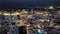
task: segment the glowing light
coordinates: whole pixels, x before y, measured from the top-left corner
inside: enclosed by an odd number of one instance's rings
[[[20,15],[22,13],[16,12],[14,13],[10,14],[12,15]]]
[[[19,12],[15,12],[15,15],[19,15],[20,13]]]
[[[53,6],[50,6],[49,9],[53,9]]]
[[[24,24],[22,20],[18,21],[17,27],[18,26],[24,26]]]
[[[44,20],[41,20],[41,22],[44,22]]]
[[[37,25],[39,29],[40,28],[41,28],[39,24]]]
[[[11,15],[9,13],[5,13],[2,15]]]
[[[28,15],[28,18],[32,18],[32,15]]]
[[[27,27],[29,26],[31,25],[27,25]]]
[[[46,20],[49,22],[51,20]]]
[[[48,14],[44,14],[43,16],[48,16]]]

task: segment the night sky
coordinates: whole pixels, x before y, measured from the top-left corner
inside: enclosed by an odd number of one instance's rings
[[[26,7],[30,7],[43,6],[59,6],[60,4],[60,0],[0,0],[0,8],[15,8]]]

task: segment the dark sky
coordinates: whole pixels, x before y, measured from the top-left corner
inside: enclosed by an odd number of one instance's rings
[[[56,6],[60,5],[60,0],[0,0],[0,8],[17,8],[24,7],[28,7],[41,6]]]

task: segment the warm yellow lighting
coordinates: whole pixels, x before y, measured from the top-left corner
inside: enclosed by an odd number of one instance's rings
[[[13,13],[16,15],[20,15],[20,13],[18,12]]]
[[[44,14],[43,16],[48,16],[48,14]]]
[[[46,20],[49,22],[51,20]]]
[[[22,20],[18,21],[17,27],[18,26],[24,26],[24,24]]]
[[[2,15],[11,15],[9,13],[5,13]]]
[[[28,18],[32,18],[32,15],[28,15]]]
[[[37,27],[40,28],[42,27],[38,24]]]
[[[44,15],[42,16],[48,16],[49,15],[48,12],[44,12]]]
[[[44,14],[47,16],[48,16],[48,14]]]
[[[13,13],[10,15],[21,15],[21,13],[17,12]]]
[[[28,28],[30,25],[27,25]]]

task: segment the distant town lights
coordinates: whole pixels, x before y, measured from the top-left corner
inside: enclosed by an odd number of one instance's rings
[[[4,13],[4,15],[11,15],[8,13]]]
[[[49,9],[53,9],[53,6],[50,6]]]
[[[51,20],[46,20],[49,22]]]
[[[44,20],[41,20],[41,22],[44,22]]]
[[[28,13],[26,10],[25,13]]]
[[[27,27],[29,26],[31,25],[27,25]]]
[[[19,12],[15,12],[15,15],[20,15],[20,13]]]

